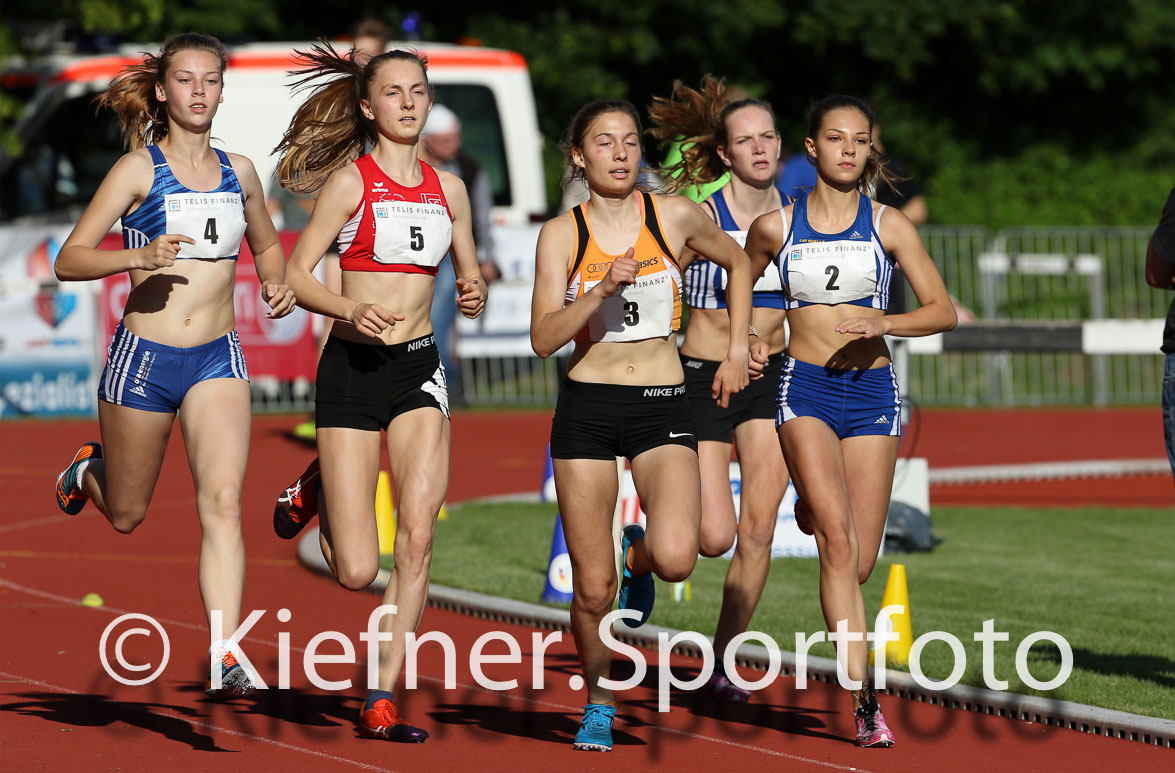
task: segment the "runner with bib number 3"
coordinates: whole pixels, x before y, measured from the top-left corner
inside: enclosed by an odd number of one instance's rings
[[[634,524],[623,531],[620,606],[632,613],[628,624],[639,627],[648,617],[654,602],[653,574],[668,582],[688,578],[697,560],[700,506],[697,446],[676,345],[681,309],[682,254],[701,254],[727,270],[731,329],[726,355],[713,380],[712,395],[723,406],[748,383],[751,276],[746,253],[695,204],[686,198],[654,196],[636,186],[641,157],[639,117],[630,102],[613,101],[588,104],[575,115],[563,144],[574,179],[586,183],[590,200],[542,226],[537,248],[531,327],[532,349],[544,358],[575,342],[552,425],[551,448],[558,501],[573,571],[572,628],[587,687],[587,703],[574,748],[607,752],[612,746],[613,696],[599,681],[607,675],[613,652],[600,639],[599,626],[616,598],[617,580],[611,523],[617,497],[616,457],[627,457],[647,521],[647,533]]]

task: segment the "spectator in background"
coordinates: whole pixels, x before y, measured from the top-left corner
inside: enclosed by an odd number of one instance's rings
[[[923,188],[917,180],[909,175],[906,165],[902,160],[887,153],[881,139],[881,125],[878,123],[873,126],[872,144],[882,160],[886,163],[895,175],[893,186],[885,185],[879,186],[875,193],[875,200],[881,203],[895,208],[903,212],[916,227],[926,223],[928,218],[928,210]]]
[[[356,24],[351,33],[352,47],[355,51],[353,58],[358,64],[363,65],[372,57],[386,51],[391,35],[390,28],[381,20],[369,18],[360,21]]]
[[[1162,290],[1175,290],[1175,188],[1173,188],[1163,209],[1159,224],[1151,238],[1148,246],[1145,272],[1147,284]],[[1165,355],[1165,363],[1162,396],[1163,426],[1167,452],[1173,475],[1175,477],[1175,298],[1168,309],[1161,350]]]
[[[903,161],[887,153],[881,139],[881,123],[875,123],[872,131],[871,142],[881,161],[886,164],[893,174],[890,184],[879,184],[873,195],[876,201],[899,210],[908,217],[915,226],[923,225],[928,219],[928,209],[922,186],[917,180],[909,175],[907,168]],[[888,313],[896,314],[908,312],[907,292],[908,282],[900,267],[895,267],[893,279],[891,283],[891,295]]]
[[[461,152],[462,141],[460,120],[454,112],[444,105],[434,104],[423,131],[422,148],[425,160],[435,168],[455,174],[464,181],[469,192],[474,236],[481,273],[487,284],[497,279],[500,273],[493,259],[490,218],[493,201],[489,176],[473,158]],[[455,349],[456,279],[454,271],[443,269],[437,273],[431,315],[433,329],[437,339],[441,359],[448,379],[450,401],[459,402],[461,398],[461,374]]]
[[[805,195],[815,187],[818,175],[814,164],[806,152],[789,157],[781,163],[777,179],[776,186],[785,200],[795,200]]]

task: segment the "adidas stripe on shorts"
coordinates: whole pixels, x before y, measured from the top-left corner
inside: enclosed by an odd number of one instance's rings
[[[244,355],[236,330],[199,346],[183,348],[164,345],[143,338],[131,332],[120,322],[108,349],[107,362],[98,385],[98,398],[106,402],[153,412],[173,413],[178,411],[188,390],[201,381],[223,378],[249,379]]]
[[[837,370],[789,358],[783,364],[777,401],[776,425],[781,425],[787,421],[806,416],[821,419],[841,438],[869,435],[899,436],[901,432],[901,397],[892,365],[863,370]]]

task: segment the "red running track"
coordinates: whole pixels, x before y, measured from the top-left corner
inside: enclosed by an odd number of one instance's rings
[[[75,518],[63,517],[52,502],[52,480],[78,444],[96,435],[93,423],[4,423],[0,451],[0,690],[0,753],[5,769],[82,769],[148,771],[338,769],[440,770],[623,769],[652,763],[686,771],[779,768],[802,770],[1167,770],[1170,750],[886,698],[886,714],[899,739],[895,749],[860,750],[851,745],[846,696],[821,684],[799,691],[791,679],[779,679],[746,706],[718,706],[675,692],[672,712],[660,715],[650,680],[624,694],[611,755],[575,753],[570,748],[582,697],[567,686],[577,668],[569,636],[546,651],[543,690],[533,686],[530,631],[428,609],[420,630],[444,632],[455,641],[458,655],[453,689],[444,688],[444,663],[435,645],[423,649],[417,690],[401,690],[398,702],[405,715],[434,734],[423,747],[357,740],[353,725],[363,681],[362,666],[324,665],[318,671],[324,679],[355,681],[351,691],[330,691],[312,686],[301,665],[301,654],[314,634],[333,628],[356,643],[375,601],[372,595],[346,592],[295,564],[293,544],[276,540],[269,529],[273,497],[313,452],[284,438],[290,419],[257,419],[244,500],[248,571],[246,609],[267,611],[246,639],[245,650],[271,685],[278,680],[278,637],[288,634],[293,656],[291,687],[224,702],[209,701],[201,692],[207,638],[196,583],[196,550],[199,539],[192,485],[177,432],[147,521],[132,536],[117,535],[91,507]],[[524,414],[463,414],[455,419],[452,499],[536,488],[548,419]],[[171,644],[171,662],[159,679],[147,686],[121,686],[104,673],[96,651],[104,627],[123,612],[149,613],[164,626]],[[475,639],[492,627],[514,635],[522,644],[523,664],[489,666],[486,677],[521,681],[513,691],[493,692],[477,687],[467,663]],[[125,647],[129,661],[158,663],[158,641],[132,636]],[[106,600],[102,608],[81,607],[80,598],[94,591]],[[684,676],[698,664],[675,656],[674,669]],[[293,615],[285,624],[275,614],[284,607]]]

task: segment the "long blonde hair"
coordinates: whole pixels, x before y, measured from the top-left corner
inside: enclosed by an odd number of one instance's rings
[[[190,50],[207,51],[218,57],[222,78],[228,62],[228,54],[222,43],[214,37],[198,33],[183,33],[167,39],[162,45],[158,54],[145,54],[141,63],[128,66],[112,80],[108,88],[94,100],[98,109],[109,108],[116,113],[125,144],[129,150],[133,150],[157,143],[166,136],[169,128],[165,104],[157,99],[155,85],[164,83],[172,61],[179,52]]]

